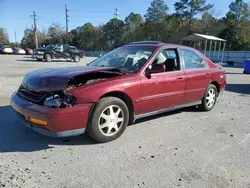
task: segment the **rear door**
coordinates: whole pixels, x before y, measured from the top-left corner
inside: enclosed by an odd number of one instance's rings
[[[210,76],[209,69],[208,65],[206,61],[199,53],[194,50],[190,48],[180,48],[180,52],[183,58],[184,70],[186,77],[186,85],[185,104],[190,103],[198,101],[202,99],[208,86],[210,82]]]
[[[150,113],[150,112],[162,110],[183,104],[184,103],[185,87],[186,81],[184,72],[180,63],[177,49],[162,49],[156,58],[153,62],[149,67],[153,64],[166,64],[166,72],[151,74],[150,78],[144,75],[141,76],[141,93],[140,110],[140,114]]]
[[[65,49],[69,48],[69,46],[67,45],[57,45],[55,49],[55,57],[59,59],[60,58],[68,59],[69,57],[69,53],[65,53]]]
[[[71,54],[73,50],[72,47],[71,47],[68,45],[63,45],[63,55],[65,59],[67,59],[71,58],[72,55]]]

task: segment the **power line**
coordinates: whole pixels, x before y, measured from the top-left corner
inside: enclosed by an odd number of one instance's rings
[[[41,20],[39,22],[41,26],[50,25],[58,21],[58,19],[62,17],[62,16],[66,14],[64,13],[62,13],[62,14],[49,21],[47,20],[42,20],[42,23]]]
[[[67,6],[65,3],[65,8],[66,22],[66,44],[68,41],[68,21],[69,23],[68,16],[69,18],[68,13],[69,9],[68,11]]]
[[[30,15],[30,17],[33,17],[34,24],[33,27],[35,35],[35,39],[36,49],[38,48],[38,44],[37,33],[37,24],[36,23],[37,19],[35,18],[39,15],[36,15],[35,11],[33,11],[33,15]]]

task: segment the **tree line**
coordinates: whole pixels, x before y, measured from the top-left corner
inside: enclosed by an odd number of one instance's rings
[[[193,33],[198,33],[216,36],[227,40],[226,50],[250,50],[250,12],[249,5],[243,0],[234,0],[229,6],[229,10],[223,18],[217,18],[213,12],[214,5],[209,3],[205,0],[180,0],[174,3],[175,12],[170,15],[168,5],[162,0],[153,0],[147,10],[145,15],[141,15],[137,13],[132,12],[123,20],[115,18],[109,20],[106,24],[95,26],[91,23],[87,23],[72,30],[66,35],[64,27],[59,24],[54,24],[49,28],[47,32],[43,31],[38,31],[38,38],[39,44],[64,43],[68,43],[86,51],[103,50],[110,50],[133,41],[150,40],[158,40],[170,43],[179,43],[186,36]],[[34,32],[30,29],[26,29],[21,44],[24,47],[35,48],[34,39]]]

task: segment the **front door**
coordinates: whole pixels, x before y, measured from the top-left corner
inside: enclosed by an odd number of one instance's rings
[[[208,86],[210,81],[210,75],[208,69],[208,65],[201,55],[196,52],[195,50],[183,48],[184,49],[180,49],[180,51],[182,55],[184,63],[184,69],[186,77],[186,88],[185,103],[190,103],[200,101],[203,97]]]
[[[140,114],[144,114],[165,109],[180,105],[184,103],[185,88],[186,80],[184,72],[180,63],[178,54],[176,49],[163,49],[159,54],[152,64],[165,64],[166,68],[166,72],[151,74],[151,77],[149,78],[145,75],[141,75],[141,97],[139,106],[140,110]]]

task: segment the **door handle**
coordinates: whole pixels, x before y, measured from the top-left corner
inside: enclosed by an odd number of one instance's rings
[[[182,80],[184,78],[182,77],[177,77],[177,80]]]
[[[206,73],[207,76],[210,76],[210,73]]]

